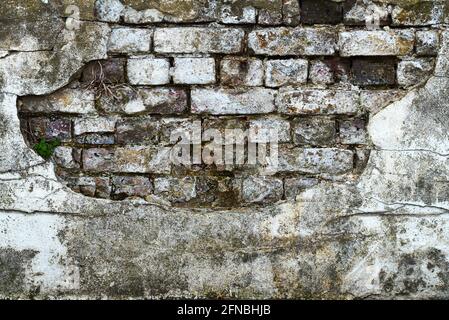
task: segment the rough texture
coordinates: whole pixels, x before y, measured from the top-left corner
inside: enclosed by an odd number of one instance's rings
[[[151,1],[131,0],[50,1],[5,0],[1,2],[0,43],[0,297],[5,298],[297,298],[352,299],[375,298],[449,298],[449,164],[449,101],[449,8],[445,1],[397,0],[360,1],[291,0],[189,0]],[[279,165],[276,172],[267,171],[268,156],[260,163],[229,164],[208,162],[221,152],[214,146],[228,129],[248,130],[248,148],[261,145],[273,136],[265,129],[277,129],[279,149],[270,149],[270,156],[278,153]],[[205,150],[205,161],[188,165],[171,162],[170,150],[182,150],[184,141],[170,135],[179,129],[211,139],[186,143],[189,150]],[[60,144],[47,161],[32,150],[51,140]],[[234,146],[232,160],[246,142],[244,134],[222,144]],[[378,11],[379,27],[365,19],[368,10]],[[80,22],[67,10],[69,3],[78,5]]]

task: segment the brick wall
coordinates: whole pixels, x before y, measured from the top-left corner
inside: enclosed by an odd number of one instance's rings
[[[443,2],[427,14],[425,6],[431,2],[421,2],[417,5],[399,1],[380,1],[368,8],[363,1],[292,0],[252,1],[195,1],[180,11],[145,9],[130,1],[97,1],[96,18],[113,27],[108,44],[109,59],[89,63],[67,87],[47,96],[28,96],[19,100],[19,110],[23,131],[31,146],[42,139],[62,141],[53,156],[59,178],[74,190],[88,196],[118,200],[133,198],[190,207],[232,207],[271,203],[286,199],[294,199],[298,193],[324,180],[352,180],[363,171],[372,148],[366,130],[369,117],[391,102],[401,97],[410,89],[423,83],[432,74],[439,45],[439,30],[428,26],[448,22],[449,5]],[[194,122],[201,124],[202,130],[215,129],[223,133],[226,129],[275,128],[279,134],[279,167],[275,175],[264,175],[260,165],[222,165],[204,163],[190,166],[172,164],[168,156],[173,144],[169,137],[176,128],[191,130]],[[366,23],[366,16],[374,9],[378,12],[380,27],[376,29]]]

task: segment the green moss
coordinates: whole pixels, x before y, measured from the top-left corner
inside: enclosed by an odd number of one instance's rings
[[[47,141],[48,140],[42,138],[39,143],[35,144],[34,146],[34,150],[43,158],[47,160],[53,155],[55,149],[61,144],[60,140],[56,139],[55,140]]]

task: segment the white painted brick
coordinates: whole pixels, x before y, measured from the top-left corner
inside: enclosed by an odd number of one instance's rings
[[[162,28],[156,29],[154,36],[154,51],[160,53],[237,53],[241,51],[244,34],[244,31],[236,28],[214,28],[187,27],[183,28]]]
[[[168,84],[170,81],[170,64],[168,59],[161,58],[143,57],[133,58],[128,59],[128,63],[127,67],[128,77],[131,84],[136,85],[159,85]]]
[[[356,114],[359,110],[359,94],[357,91],[335,90],[303,89],[288,89],[279,93],[276,102],[279,112],[287,114]]]
[[[87,133],[113,133],[115,130],[116,119],[112,118],[96,117],[87,117],[89,118],[74,119],[74,131],[75,135],[81,135]]]
[[[196,89],[192,90],[192,113],[206,113],[219,115],[232,114],[259,114],[273,112],[275,109],[274,99],[275,101],[275,91],[273,90],[262,88],[256,88],[247,90],[227,89]]]
[[[394,55],[401,56],[409,54],[413,51],[414,45],[414,32],[410,30],[401,30],[399,31],[353,31],[340,33],[339,44],[341,56],[387,56]]]
[[[254,31],[249,34],[249,48],[257,54],[274,56],[285,55],[334,55],[338,37],[333,29],[327,28],[289,28],[281,27],[275,28],[263,29]]]
[[[108,45],[108,51],[116,53],[128,53],[149,52],[151,48],[151,42],[153,34],[153,30],[149,29],[144,29],[130,28],[120,27],[112,30],[110,39]]]
[[[308,61],[303,59],[289,59],[287,60],[270,60],[266,62],[266,86],[271,87],[278,87],[286,85],[295,85],[302,84],[307,82],[308,72]]]
[[[263,84],[264,73],[263,62],[259,59],[254,58],[238,57],[230,57],[224,58],[221,62],[221,81],[223,85],[238,86],[262,86]]]
[[[215,83],[215,58],[175,58],[174,65],[173,73],[173,77],[174,83],[183,84],[211,84]]]

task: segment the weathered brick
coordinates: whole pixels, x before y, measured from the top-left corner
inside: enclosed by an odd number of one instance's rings
[[[400,99],[405,96],[406,92],[399,90],[365,90],[361,92],[361,105],[363,109],[367,111],[371,114],[375,114],[388,105]]]
[[[114,53],[130,53],[149,52],[151,49],[151,43],[153,34],[153,30],[149,29],[142,29],[122,27],[112,29],[112,30],[108,45],[108,51]]]
[[[340,53],[342,57],[357,56],[403,56],[412,53],[414,46],[414,32],[409,30],[402,30],[398,31],[349,31],[340,33],[339,41]]]
[[[202,131],[217,130],[221,133],[222,137],[225,137],[226,131],[229,130],[238,130],[242,133],[241,138],[244,139],[247,135],[247,130],[249,127],[249,122],[247,117],[237,117],[225,116],[223,117],[211,117],[203,120],[202,127]],[[224,144],[234,144],[234,141],[226,141],[226,139],[222,139]]]
[[[359,95],[356,91],[336,90],[304,89],[286,89],[279,92],[276,101],[276,105],[280,113],[295,115],[296,114],[356,114],[359,110]]]
[[[125,145],[126,144],[138,145],[145,144],[153,144],[158,142],[158,133],[160,126],[159,122],[151,118],[138,118],[136,119],[126,119],[120,120],[117,124],[117,132],[116,130],[117,143]]]
[[[271,87],[278,87],[286,85],[295,85],[302,84],[307,82],[308,72],[308,61],[303,59],[289,59],[287,60],[270,60],[266,62],[266,86]]]
[[[51,119],[39,117],[40,118],[33,118],[29,120],[29,127],[32,134],[35,138],[40,139],[44,138],[48,140],[58,139],[64,142],[70,141],[72,136],[71,132],[72,124],[69,119]]]
[[[255,141],[250,135],[250,141],[254,143],[259,142],[265,143],[272,142],[274,137],[270,135],[270,130],[275,130],[277,133],[277,138],[279,143],[286,143],[291,141],[290,128],[290,122],[286,120],[280,118],[272,117],[267,118],[262,118],[251,120],[249,124],[252,133],[256,134],[257,140]]]
[[[122,58],[115,58],[101,61],[96,61],[89,63],[83,71],[82,77],[81,81],[84,82],[93,84],[102,82],[108,84],[122,83],[125,82],[125,66],[126,60]]]
[[[121,19],[125,6],[118,0],[99,0],[95,2],[96,16],[100,21],[109,22],[116,22],[116,23],[120,22],[120,17]]]
[[[315,178],[304,178],[298,177],[300,178],[289,178],[285,179],[284,185],[285,191],[285,196],[287,200],[295,200],[297,195],[298,195],[302,192],[319,184],[319,180]]]
[[[344,59],[334,58],[319,60],[312,61],[309,74],[309,78],[312,83],[317,84],[332,84],[336,82],[347,82],[350,78],[350,61]]]
[[[373,28],[377,28],[391,24],[390,11],[387,4],[380,4],[358,0],[346,0],[343,4],[344,23],[347,25],[365,26]]]
[[[95,148],[83,150],[83,166],[84,170],[94,172],[138,173],[145,173],[166,174],[170,173],[170,149],[162,147],[157,148],[153,147],[146,147],[141,146],[137,147],[121,147],[113,149]]]
[[[239,8],[231,3],[227,4],[225,3],[220,6],[220,12],[219,16],[222,23],[227,24],[256,24],[257,11],[255,7],[251,6],[239,7]]]
[[[233,207],[238,205],[238,193],[232,180],[227,177],[191,177],[193,176],[181,178],[167,177],[156,178],[154,183],[155,185],[155,195],[160,197],[173,203],[188,204],[193,206],[224,207]]]
[[[421,59],[407,60],[401,61],[398,66],[397,72],[397,76],[398,84],[403,87],[409,87],[421,84],[425,82],[431,75],[434,69],[434,59],[422,58]]]
[[[215,83],[215,58],[175,58],[174,63],[173,79],[174,83],[183,84],[211,84]]]
[[[283,195],[283,182],[280,178],[266,177],[250,177],[242,179],[241,197],[243,202],[250,203],[270,203],[278,201],[282,199]]]
[[[444,3],[436,3],[439,1],[417,1],[413,2],[404,2],[402,5],[401,3],[393,9],[392,14],[393,25],[402,26],[425,26],[430,25],[439,24],[443,22],[444,7]]]
[[[177,178],[169,177],[163,177],[154,179],[154,194],[162,197],[168,201],[178,203],[189,202],[197,196],[196,189],[196,182],[195,177],[186,177],[181,179]]]
[[[157,28],[154,35],[154,51],[161,53],[237,53],[241,51],[244,34],[243,30],[231,28],[210,28],[187,27],[183,28]]]
[[[170,145],[175,143],[171,141],[172,135],[177,139],[179,138],[178,133],[182,132],[182,134],[189,134],[188,138],[192,134],[193,128],[193,120],[186,118],[164,118],[160,120],[160,126],[159,130],[160,136],[160,143]],[[201,128],[197,129],[201,131]]]
[[[316,28],[287,28],[281,27],[252,31],[249,35],[249,48],[257,54],[273,56],[286,55],[334,55],[337,44],[337,36],[335,30],[320,27]]]
[[[39,113],[43,112],[48,113],[60,113],[81,114],[96,113],[95,104],[95,96],[93,92],[89,90],[77,89],[63,89],[47,96],[37,96],[23,97],[19,105],[19,111],[24,112],[34,112]]]
[[[318,149],[314,148],[289,148],[285,147],[280,149],[279,154],[279,172],[292,172],[312,174],[343,174],[353,170],[354,155],[352,151],[343,149],[329,148],[322,148]]]
[[[69,169],[74,169],[79,168],[79,163],[76,162],[73,155],[74,151],[73,149],[74,148],[61,146],[56,148],[54,152],[53,159],[54,159],[56,164],[64,168]]]
[[[170,81],[170,77],[169,73],[170,69],[170,63],[168,59],[161,58],[145,57],[136,57],[128,60],[127,71],[128,77],[131,84],[136,85],[159,85],[168,84]]]
[[[94,117],[88,117],[86,118],[74,119],[74,135],[81,135],[87,133],[113,133],[115,130],[116,118]]]
[[[261,60],[254,58],[229,57],[225,58],[221,61],[221,73],[220,75],[222,84],[230,86],[259,86],[263,85],[264,72],[263,71],[263,63]]]
[[[75,182],[81,193],[87,196],[101,198],[109,198],[111,190],[110,183],[110,179],[106,177],[80,177]]]
[[[275,100],[275,90],[259,88],[245,90],[233,89],[220,89],[196,89],[192,90],[192,112],[195,113],[223,114],[260,114],[273,112],[275,109],[274,99]]]
[[[295,144],[300,145],[325,146],[329,146],[333,145],[336,141],[336,122],[334,119],[327,117],[309,117],[307,118],[302,118],[296,119],[293,125],[293,132],[294,140]]]
[[[154,114],[179,114],[185,112],[187,108],[187,93],[182,89],[166,87],[160,88],[137,88],[122,87],[114,90],[114,96],[108,95],[102,95],[99,100],[99,107],[104,111],[108,113],[133,114],[145,113]]]
[[[423,56],[434,56],[438,54],[440,40],[438,31],[432,30],[428,31],[416,31],[416,54]]]
[[[341,2],[338,2],[326,0],[301,0],[301,19],[302,23],[309,24],[337,24],[343,21],[343,14]]]
[[[371,58],[358,58],[353,61],[352,68],[352,83],[359,85],[392,85],[396,84],[396,63],[395,59],[388,58],[380,59],[382,60]]]
[[[75,138],[75,142],[80,144],[87,145],[111,145],[115,144],[115,135],[113,134],[90,133],[77,136]]]
[[[356,144],[358,145],[367,143],[366,121],[362,119],[351,119],[353,120],[348,120],[340,122],[340,128],[339,133],[340,143],[345,144],[350,144],[348,145]]]
[[[153,185],[148,177],[138,176],[114,176],[112,179],[112,198],[117,199],[124,199],[130,197],[140,197],[144,198],[149,195],[153,193]]]
[[[297,0],[283,0],[283,23],[286,25],[292,26],[296,26],[300,24],[300,14],[301,9],[300,8],[299,1]]]

